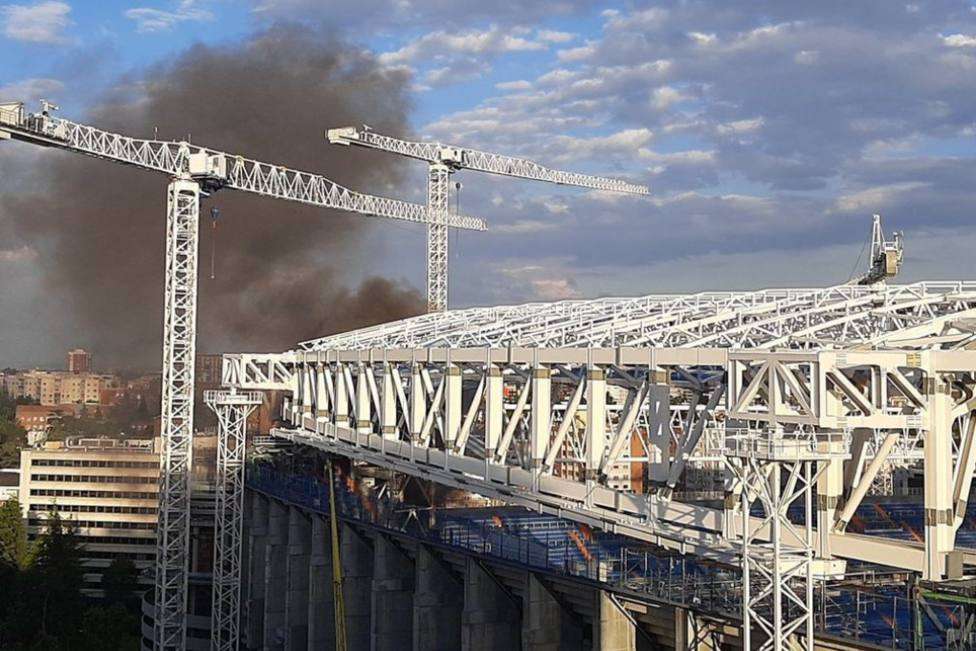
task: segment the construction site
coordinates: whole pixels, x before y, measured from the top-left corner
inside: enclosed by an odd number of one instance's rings
[[[323,176],[179,141],[136,138],[63,119],[47,101],[36,114],[15,101],[0,105],[0,141],[12,139],[154,172],[167,203],[162,415],[155,586],[142,601],[142,644],[144,649],[237,649],[444,650],[536,649],[653,650],[976,649],[976,519],[969,507],[976,453],[976,281],[896,282],[904,254],[901,234],[887,238],[875,215],[865,270],[848,283],[827,287],[703,292],[452,309],[448,293],[449,229],[490,229],[485,220],[451,211],[452,173],[464,170],[630,195],[637,206],[650,189],[627,181],[556,170],[528,160],[450,145],[402,140],[365,128],[331,128],[322,143],[404,156],[427,165],[427,203],[422,205],[350,190]],[[201,200],[217,192],[236,192],[422,225],[427,231],[427,314],[302,342],[285,351],[224,355],[222,389],[205,395],[218,420],[216,497],[201,513],[191,480]],[[280,397],[280,426],[260,441],[246,436],[246,419],[269,391]],[[199,570],[190,531],[213,527],[212,561]]]

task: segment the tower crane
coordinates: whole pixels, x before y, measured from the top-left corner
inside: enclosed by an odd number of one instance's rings
[[[884,282],[888,278],[896,276],[900,270],[903,260],[903,237],[901,232],[895,230],[892,240],[886,240],[882,228],[880,215],[874,214],[872,223],[871,246],[868,272],[855,280],[857,285],[871,285]]]
[[[447,309],[448,293],[448,227],[450,223],[449,200],[450,175],[462,169],[612,192],[646,195],[650,192],[647,187],[620,180],[551,169],[529,160],[439,143],[410,141],[380,134],[365,125],[361,128],[347,127],[327,130],[327,138],[330,143],[350,146],[354,145],[394,153],[428,163],[428,207],[430,215],[427,240],[427,286],[428,312],[438,312]]]
[[[161,650],[184,649],[186,645],[186,619],[190,516],[190,474],[192,449],[200,197],[223,188],[365,215],[421,223],[430,221],[426,206],[356,192],[318,175],[194,145],[184,141],[145,140],[114,133],[53,116],[58,107],[44,100],[40,113],[27,113],[22,102],[0,103],[0,141],[11,139],[72,152],[164,174],[170,179],[167,193],[165,297],[161,417],[162,437],[156,559],[154,648]],[[238,622],[220,618],[217,610],[239,612],[240,548],[226,550],[232,557],[214,558],[214,624],[224,621],[227,627],[215,626],[212,644],[214,649],[237,649]],[[485,221],[468,216],[438,216],[437,225],[486,231]],[[217,536],[229,525],[239,527],[239,523],[222,522],[225,517],[240,517],[243,493],[228,496],[224,503],[240,506],[229,515],[217,510]],[[235,468],[242,474],[243,466],[218,458],[218,468]],[[244,483],[218,476],[218,482],[240,486]],[[218,586],[226,587],[233,592],[218,599]],[[234,452],[243,459],[243,445]]]

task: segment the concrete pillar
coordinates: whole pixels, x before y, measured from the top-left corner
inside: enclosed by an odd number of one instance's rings
[[[249,491],[251,498],[251,526],[247,549],[248,581],[244,597],[245,643],[248,649],[262,649],[264,639],[265,564],[268,529],[269,501],[264,495],[255,491]]]
[[[406,645],[408,640],[412,640],[413,602],[415,579],[415,570],[413,561],[396,545],[390,537],[380,534],[374,538],[373,572],[371,598],[371,651],[401,651]]]
[[[345,620],[348,651],[366,651],[370,650],[371,589],[373,570],[373,553],[370,544],[349,525],[341,522],[340,545],[340,552],[343,577],[343,596],[346,616]]]
[[[564,608],[548,588],[535,574],[529,573],[527,577],[526,596],[523,600],[522,635],[522,648],[526,651],[560,651],[564,649],[581,649],[583,642],[583,632],[580,618]]]
[[[466,564],[464,591],[464,607],[461,620],[461,650],[466,651],[479,651],[512,650],[520,647],[521,611],[520,605],[478,561],[468,558]]]
[[[460,581],[452,574],[444,563],[425,545],[419,545],[416,559],[415,591],[413,597],[413,651],[453,651],[461,647],[461,620],[464,598],[464,590]]]
[[[312,515],[308,575],[308,643],[307,647],[309,651],[332,651],[335,646],[333,583],[331,559],[331,540],[329,522],[322,516]]]
[[[616,603],[612,600],[607,592],[600,590],[597,594],[598,603],[599,623],[594,628],[594,651],[635,651],[637,639],[635,626]]]
[[[298,509],[292,506],[289,510],[288,552],[286,557],[287,589],[285,600],[286,637],[285,648],[291,651],[306,651],[308,643],[308,613],[310,545],[310,523],[307,517]]]
[[[283,650],[286,636],[285,611],[285,601],[284,597],[287,587],[288,518],[288,510],[283,504],[275,500],[270,500],[268,523],[268,537],[265,553],[264,639],[263,648],[271,650]]]

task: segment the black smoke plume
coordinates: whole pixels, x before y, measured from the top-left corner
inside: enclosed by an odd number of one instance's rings
[[[178,57],[119,83],[84,119],[93,125],[140,137],[182,140],[322,174],[353,188],[388,195],[398,178],[392,157],[328,145],[322,136],[326,127],[367,123],[382,131],[405,132],[408,109],[406,76],[381,70],[371,56],[332,37],[304,27],[278,25],[228,47],[193,46]],[[199,350],[281,350],[308,338],[421,312],[420,293],[397,282],[371,276],[352,289],[348,265],[357,263],[356,249],[367,222],[366,218],[223,190],[204,202],[201,215]],[[3,197],[18,237],[37,249],[51,300],[60,301],[64,318],[78,328],[76,340],[91,346],[104,366],[153,368],[159,364],[161,345],[166,177],[60,151],[39,157],[32,190]],[[216,239],[217,279],[210,280],[211,205],[220,207]]]

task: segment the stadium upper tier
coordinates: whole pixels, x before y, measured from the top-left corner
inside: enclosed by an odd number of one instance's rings
[[[478,347],[714,347],[783,349],[964,348],[976,340],[976,281],[968,282],[921,282],[905,285],[840,285],[827,288],[716,292],[681,295],[651,295],[633,298],[607,298],[454,310],[411,318],[300,343],[299,351],[344,350],[377,348]]]

